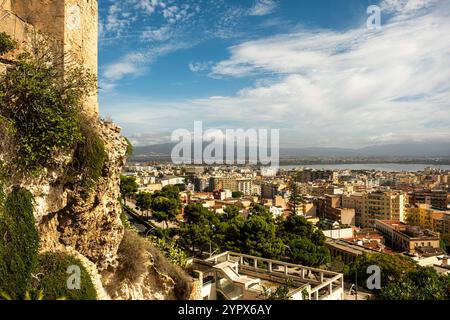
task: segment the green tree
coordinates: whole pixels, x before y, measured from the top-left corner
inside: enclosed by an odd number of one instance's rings
[[[181,205],[179,201],[175,199],[162,196],[157,196],[151,200],[151,209],[153,213],[153,217],[157,219],[159,222],[163,222],[167,229],[168,225],[168,221],[174,221],[180,212]]]
[[[245,195],[241,192],[239,191],[233,191],[232,193],[232,197],[235,198],[241,198]]]
[[[185,248],[190,248],[191,253],[195,256],[196,254],[197,256],[199,249],[201,254],[201,252],[207,249],[207,244],[209,244],[211,240],[212,236],[212,231],[204,226],[207,224],[193,223],[194,224],[183,223],[180,227],[181,242]]]
[[[264,206],[259,204],[252,204],[249,211],[251,215],[255,215],[263,217],[269,221],[272,222],[274,222],[272,212],[271,214],[267,207]]]
[[[281,257],[284,246],[281,240],[277,236],[277,230],[272,215],[267,208],[258,204],[254,204],[250,209],[250,216],[246,219],[238,214],[237,208],[231,207],[226,210],[224,215],[222,215],[220,224],[216,235],[219,245],[222,250],[229,250],[262,257],[275,259]]]
[[[443,242],[444,245],[445,243],[445,247],[444,249],[448,252],[446,253],[450,253],[450,233],[445,233],[447,234],[441,234],[441,239]]]
[[[329,251],[325,246],[325,237],[322,232],[322,231],[316,228],[302,216],[290,215],[286,220],[281,223],[278,230],[278,234],[287,247],[287,252],[294,263],[296,263],[308,266],[319,266],[327,263],[331,260]]]
[[[300,216],[290,216],[285,220],[283,221],[279,228],[279,235],[288,242],[293,236],[304,237],[309,239],[316,245],[324,245],[325,241],[325,237],[322,231],[314,227],[312,223],[308,222],[304,217]]]
[[[279,259],[283,253],[284,249],[284,245],[281,239],[277,237],[276,228],[273,220],[261,215],[251,215],[246,221],[242,229],[243,241],[243,247],[241,252],[252,255],[272,259]]]
[[[221,219],[226,221],[234,218],[239,215],[239,209],[237,206],[233,205],[229,206],[228,206],[224,209],[224,213]]]
[[[162,239],[152,236],[154,237],[149,237],[150,241],[174,264],[183,268],[185,268],[187,264],[187,255],[182,249],[178,247],[177,243],[173,240],[169,239]]]
[[[204,220],[209,218],[211,214],[209,210],[205,208],[202,204],[194,203],[196,204],[189,204],[189,205],[185,207],[184,213],[184,217],[186,221],[190,224],[193,224],[198,223]]]
[[[126,200],[130,195],[135,194],[138,190],[138,185],[136,182],[136,178],[134,177],[129,177],[122,175],[120,177],[120,192],[125,205],[126,205]]]
[[[146,192],[140,192],[137,194],[136,201],[136,207],[140,208],[138,209],[146,213],[148,217],[149,210],[152,208],[152,196],[150,193]]]
[[[399,255],[391,255],[383,253],[368,254],[370,255],[365,254],[358,256],[356,260],[350,264],[345,269],[345,277],[353,280],[356,276],[357,271],[359,282],[365,284],[368,277],[371,276],[367,272],[367,268],[372,265],[375,265],[379,267],[381,271],[381,286],[383,287],[397,279],[402,279],[406,273],[417,268],[416,262],[410,258]]]
[[[162,196],[170,199],[174,199],[178,201],[180,201],[180,191],[178,187],[174,185],[168,185],[164,187],[163,187],[161,191],[156,191],[153,195],[155,198],[159,196]]]
[[[304,237],[295,237],[289,242],[290,256],[292,262],[299,264],[308,266],[317,267],[326,264],[330,262],[330,255],[328,250],[326,247],[314,244],[311,240]]]
[[[177,187],[179,190],[180,191],[186,191],[186,184],[177,184],[173,186]]]
[[[296,178],[294,177],[293,176],[289,184],[289,193],[290,193],[288,202],[288,206],[291,212],[291,214],[296,215],[298,211],[305,202],[305,201],[299,190],[298,186],[296,182]]]
[[[195,255],[198,250],[203,251],[217,249],[217,242],[216,244],[218,226],[220,222],[218,217],[212,212],[205,208],[200,204],[190,204],[185,208],[184,215],[185,222],[181,226],[179,231],[181,236],[181,242],[186,248],[190,248],[190,251]]]
[[[406,274],[401,274],[398,278],[390,280],[381,290],[380,295],[382,299],[389,300],[448,300],[450,297],[450,276],[447,275],[443,276],[439,275],[433,267],[418,267],[408,271]]]
[[[222,251],[226,251],[243,252],[245,238],[244,240],[243,230],[246,222],[246,219],[233,209],[229,209],[231,207],[227,207],[228,211],[222,217],[222,221],[219,223],[218,230],[216,237]]]

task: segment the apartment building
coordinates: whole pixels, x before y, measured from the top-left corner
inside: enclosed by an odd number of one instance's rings
[[[333,259],[339,259],[345,263],[348,264],[355,261],[358,256],[365,254],[369,255],[370,254],[377,253],[378,251],[356,244],[350,242],[342,239],[333,239],[328,237],[325,242],[326,247],[328,248]]]
[[[241,192],[245,195],[248,196],[252,194],[252,180],[248,178],[243,178],[245,179],[237,179],[237,190]]]
[[[402,222],[395,220],[375,220],[375,227],[384,237],[387,245],[388,245],[393,249],[410,253],[414,253],[419,248],[431,248],[440,249],[440,239],[439,234],[430,230],[423,229],[418,226],[410,226]]]
[[[203,174],[205,170],[203,166],[187,166],[183,168],[184,174],[190,176],[202,175]]]
[[[170,176],[165,176],[162,178],[161,178],[160,182],[163,188],[164,187],[170,185],[184,184],[185,180],[183,177],[173,176],[175,175],[168,175]]]
[[[330,170],[315,170],[307,169],[301,171],[297,173],[297,177],[298,181],[303,183],[312,182],[317,180],[321,180],[332,181],[336,178],[336,173]]]
[[[406,209],[406,220],[409,225],[415,226],[419,226],[422,228],[431,230],[435,232],[444,233],[450,233],[450,211],[442,211],[434,209],[428,204],[417,204],[413,206]]]
[[[355,225],[357,226],[361,226],[362,224],[361,217],[363,202],[363,194],[361,193],[354,193],[350,195],[343,195],[341,199],[342,199],[342,207],[347,208],[354,209],[355,211]]]
[[[205,177],[200,177],[196,176],[193,180],[194,184],[194,190],[197,192],[202,192],[206,190],[209,186],[209,182],[207,178]]]
[[[326,195],[325,198],[325,218],[335,221],[341,224],[350,225],[355,225],[355,209],[351,208],[344,208],[342,205],[342,196],[338,195]]]
[[[442,210],[447,210],[449,202],[448,197],[448,192],[444,190],[420,190],[412,192],[410,196],[410,200],[411,204],[426,204],[431,206],[432,208]]]
[[[211,177],[209,183],[210,191],[216,191],[226,189],[232,191],[238,191],[238,186],[237,179],[234,177],[225,176],[222,176],[218,177]]]
[[[279,194],[279,187],[277,184],[269,183],[262,183],[261,186],[261,198],[266,199],[272,199],[277,195]]]
[[[374,192],[368,193],[362,195],[361,220],[361,227],[373,227],[376,220],[383,220],[404,221],[405,206],[407,202],[405,196],[402,192],[388,191],[378,191]]]

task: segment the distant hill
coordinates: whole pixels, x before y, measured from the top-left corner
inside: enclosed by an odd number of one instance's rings
[[[301,158],[312,157],[329,157],[333,158],[354,157],[423,157],[427,158],[432,157],[450,157],[450,143],[434,142],[429,143],[405,143],[382,145],[375,145],[357,149],[345,148],[312,147],[302,148],[280,148],[280,159],[297,157]],[[145,146],[135,146],[133,154],[134,158],[151,157],[155,156],[165,158],[170,156],[175,143],[160,144]]]
[[[360,152],[366,155],[371,156],[395,156],[410,157],[414,156],[419,157],[439,157],[450,156],[450,142],[430,142],[428,143],[410,143],[394,144],[374,146],[370,146],[365,148],[359,149]]]

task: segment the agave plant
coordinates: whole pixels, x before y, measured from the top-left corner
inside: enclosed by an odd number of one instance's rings
[[[40,290],[36,295],[34,300],[33,298],[29,291],[26,292],[23,300],[29,300],[29,301],[33,300],[40,301],[44,300],[44,295],[43,290]],[[0,290],[0,298],[2,298],[5,300],[10,300],[8,301],[14,300],[10,295],[5,292]],[[61,297],[57,299],[55,300],[66,300],[66,298],[65,297]]]

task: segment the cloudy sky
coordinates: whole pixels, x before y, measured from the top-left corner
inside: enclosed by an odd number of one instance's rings
[[[137,144],[144,145],[168,142],[173,130],[181,128],[192,130],[194,121],[203,121],[204,128],[279,128],[281,146],[298,147],[314,146],[331,147],[355,147],[411,141],[446,141],[450,136],[450,1],[446,0],[242,0],[100,0],[100,106],[102,115],[113,120],[122,126],[124,134]],[[367,28],[367,7],[376,4],[381,8],[381,29],[373,30]]]

